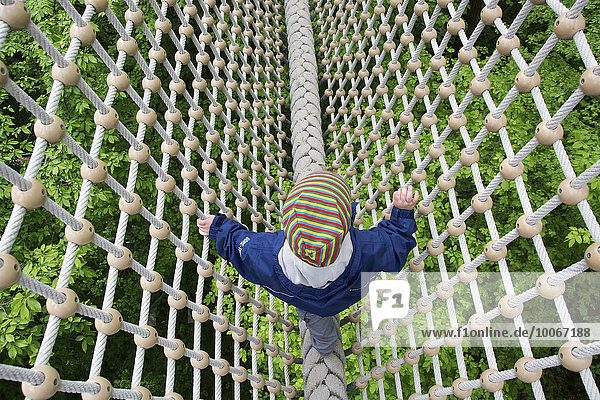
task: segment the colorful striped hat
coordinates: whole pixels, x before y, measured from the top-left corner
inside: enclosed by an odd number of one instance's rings
[[[283,207],[283,229],[289,244],[295,255],[309,264],[318,267],[325,267],[334,262],[339,253],[342,241],[350,226],[351,209],[350,188],[343,178],[335,173],[328,171],[319,171],[309,175],[296,184],[290,193]]]

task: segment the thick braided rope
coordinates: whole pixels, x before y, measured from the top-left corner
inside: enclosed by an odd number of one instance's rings
[[[317,67],[313,34],[310,18],[308,1],[289,1],[285,2],[286,21],[288,34],[291,106],[291,132],[293,165],[297,182],[311,173],[325,168],[323,139],[321,132],[321,113],[318,88]],[[333,352],[324,358],[311,344],[311,335],[303,321],[299,324],[302,346],[302,353],[304,385],[304,396],[308,399],[346,399],[345,357],[341,340],[338,339]],[[336,334],[340,337],[339,325],[336,324]]]
[[[285,2],[286,21],[288,33],[288,51],[290,74],[291,130],[293,166],[298,180],[311,172],[325,169],[325,164],[321,131],[321,112],[318,92],[317,69],[314,47],[314,42],[309,12],[309,4],[307,0]]]

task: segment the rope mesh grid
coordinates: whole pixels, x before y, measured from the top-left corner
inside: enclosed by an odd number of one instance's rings
[[[65,88],[72,85],[94,107],[96,128],[92,139],[81,143],[67,132],[59,139],[82,164],[93,170],[100,166],[107,133],[114,129],[130,149],[128,181],[124,186],[108,172],[101,180],[121,199],[119,223],[109,238],[93,232],[89,241],[117,259],[123,256],[131,215],[139,214],[151,232],[147,255],[133,251],[131,269],[151,285],[157,277],[162,282],[152,290],[165,293],[169,299],[168,323],[155,342],[171,354],[181,348],[177,340],[178,309],[185,308],[194,313],[194,343],[184,343],[183,358],[202,362],[207,355],[214,374],[215,398],[222,398],[222,375],[243,375],[239,342],[234,342],[233,362],[221,358],[222,332],[245,335],[241,309],[252,306],[252,328],[246,339],[252,346],[249,376],[254,398],[280,393],[293,398],[301,375],[290,378],[290,371],[299,372],[284,361],[282,370],[274,367],[274,359],[288,361],[300,356],[300,336],[293,332],[287,306],[257,286],[245,285],[226,262],[209,262],[209,240],[198,240],[192,218],[219,211],[239,221],[251,221],[251,230],[275,231],[287,190],[296,178],[321,167],[323,154],[327,165],[350,181],[354,200],[360,201],[354,225],[364,230],[391,215],[390,191],[394,185],[412,184],[420,188],[418,245],[410,265],[424,263],[438,267],[445,289],[462,284],[454,274],[456,257],[448,258],[448,250],[432,258],[430,252],[454,240],[445,227],[451,219],[456,229],[477,213],[455,186],[457,180],[471,179],[479,202],[485,202],[507,179],[500,170],[485,183],[479,164],[490,165],[492,160],[479,159],[478,149],[501,141],[501,157],[514,169],[542,147],[535,135],[515,152],[507,123],[492,124],[508,115],[514,100],[529,95],[539,115],[538,122],[547,121],[547,127],[554,130],[585,97],[584,88],[575,88],[558,108],[548,106],[539,83],[525,92],[516,84],[499,100],[492,97],[487,76],[496,72],[501,57],[510,57],[524,78],[532,78],[560,39],[553,33],[528,64],[517,46],[504,55],[496,49],[480,68],[476,47],[482,34],[494,29],[508,41],[516,36],[521,25],[538,6],[527,0],[509,24],[500,17],[467,27],[460,21],[470,1],[451,2],[342,0],[308,3],[315,38],[304,37],[287,48],[287,20],[307,10],[270,0],[241,2],[126,0],[123,7],[94,8],[103,1],[86,1],[85,9],[60,0],[60,7],[73,21],[74,27],[85,28],[101,11],[120,41],[117,46],[73,34],[64,55],[33,21],[17,28],[14,21],[0,21],[0,47],[22,28],[59,68],[68,69],[86,48],[101,60],[110,84],[101,88],[90,86],[84,77],[56,76],[44,108],[8,77],[3,88],[42,124],[49,127],[58,112],[70,133],[69,122],[59,107]],[[81,243],[68,242],[54,288],[21,273],[17,284],[61,305],[68,297],[59,290],[68,287]],[[375,344],[373,361],[357,351],[360,376],[347,376],[348,389],[362,388],[362,397],[367,399],[366,383],[378,379],[377,392],[382,399],[390,395],[377,375],[385,375],[387,362],[377,340],[384,333],[378,330],[369,339]],[[46,197],[41,206],[75,233],[82,230],[95,183],[83,178],[73,213]],[[394,373],[394,395],[413,394],[417,400],[454,393],[444,385],[438,356],[431,357],[436,388],[425,396],[418,364],[412,365],[412,383]],[[0,176],[23,191],[34,187],[27,179],[38,177],[50,142],[39,135],[23,175],[0,162]],[[577,176],[563,139],[552,144],[556,162],[575,191],[600,175],[600,160],[594,160]],[[107,264],[106,288],[102,305],[78,304],[76,313],[109,324],[120,272]],[[521,172],[512,178],[527,223],[534,225],[562,204],[560,196],[549,193],[546,203],[534,210]],[[305,65],[306,85],[294,86],[287,78],[300,68],[291,61],[294,44],[314,43],[318,72]],[[9,253],[24,232],[25,207],[15,203],[0,240],[0,253]],[[122,321],[120,330],[146,339],[150,333],[152,292],[143,289],[138,324]],[[60,317],[50,315],[35,363],[36,367],[49,363],[60,328]],[[493,207],[483,212],[493,251],[500,251],[520,236],[516,228],[500,236]],[[114,398],[143,398],[134,388],[142,383],[146,350],[137,345],[130,389],[114,389]],[[475,270],[487,260],[484,249],[471,247],[463,233],[457,237],[465,273]],[[310,93],[320,77],[322,115],[303,113],[290,91]],[[497,261],[506,295],[518,295],[508,303],[514,307],[537,296],[535,288],[516,294],[506,258]],[[121,204],[136,202],[139,168],[156,176],[156,192],[141,193],[143,206],[129,214]],[[0,378],[39,384],[44,379],[38,371],[0,364]],[[594,242],[600,241],[600,225],[585,197],[576,205]],[[597,69],[597,62],[582,30],[572,36],[584,68]],[[463,347],[455,348],[461,390],[481,388],[479,377],[468,377]],[[98,331],[89,376],[100,376],[109,335]],[[570,10],[557,0],[547,0],[544,6],[573,20],[586,8],[587,0],[576,0]],[[476,280],[469,284],[480,324],[500,316],[498,309],[484,310]],[[201,350],[201,321],[212,320],[215,330],[214,358]],[[549,279],[550,286],[562,283],[587,270],[585,260],[578,260]],[[531,238],[544,273],[556,272],[539,233]],[[183,269],[197,267],[199,272],[195,296],[181,291]],[[92,383],[62,380],[58,390],[71,393],[96,392]],[[164,393],[175,392],[176,357],[167,357]],[[140,110],[136,117],[124,115],[114,121],[108,120],[121,101],[134,103]],[[600,393],[589,368],[579,372],[589,398],[600,398]],[[216,308],[206,318],[202,300],[214,281],[217,286]],[[341,324],[358,339],[351,347],[359,346],[359,324],[350,323],[361,309],[355,305]],[[557,355],[528,362],[524,367],[531,371],[560,365]],[[441,306],[436,294],[420,276],[423,305]],[[462,118],[469,107],[485,107],[487,116],[479,125]],[[156,273],[159,250],[177,253],[175,264]],[[573,325],[561,295],[553,302],[564,327]],[[600,353],[600,342],[578,347],[573,354],[580,359]],[[406,352],[410,359],[425,354],[416,341],[411,323],[406,325],[412,347]],[[391,367],[405,363],[402,351],[391,336]],[[498,369],[492,340],[483,341],[488,367]],[[427,207],[448,203],[447,220],[437,221]],[[497,382],[517,378],[511,368],[491,375],[490,381]],[[459,328],[452,297],[445,301],[451,327]],[[200,398],[201,370],[193,369],[193,398]],[[164,213],[168,200],[180,202],[181,217]],[[234,316],[225,317],[224,298],[235,294]],[[460,81],[472,75],[472,85],[459,100]],[[535,399],[546,398],[539,380],[531,383]],[[274,341],[274,329],[284,329],[283,351]],[[528,339],[519,340],[524,356],[534,356]],[[268,318],[267,337],[259,338],[259,326]],[[484,3],[491,16],[499,7],[494,0]],[[305,135],[293,130],[312,117]],[[245,398],[237,381],[233,384],[235,399]],[[325,128],[322,139],[314,136],[320,120]],[[428,226],[431,238],[425,250],[421,244]],[[429,342],[430,349],[444,345],[444,337]],[[431,312],[426,313],[428,329],[436,328]],[[447,31],[446,19],[458,27],[454,33]],[[457,57],[448,51],[450,45],[461,48]],[[17,0],[0,6],[8,8],[24,4]],[[396,276],[400,279],[413,272],[408,267]],[[146,206],[156,198],[154,213]],[[521,317],[516,317],[515,327],[524,326]],[[423,157],[423,143],[432,143]],[[167,229],[181,224],[181,233]],[[451,166],[446,158],[458,159]],[[284,166],[293,166],[293,176]],[[18,255],[22,264],[28,255]],[[480,81],[483,91],[474,89]]]
[[[476,95],[482,95],[491,116],[498,119],[520,92],[514,86],[497,107],[488,90],[476,94],[468,89],[460,105],[453,82],[460,70],[463,59],[460,54],[454,65],[445,61],[438,68],[441,80],[437,93],[426,85],[433,84],[435,59],[441,59],[452,35],[447,31],[438,43],[437,34],[429,35],[442,11],[446,6],[451,21],[459,22],[468,2],[464,1],[457,6],[440,2],[435,6],[421,2],[414,4],[396,2],[398,14],[378,3],[374,8],[364,2],[327,4],[317,8],[319,15],[323,78],[331,123],[325,135],[330,137],[329,146],[333,169],[353,179],[356,198],[361,187],[368,186],[359,195],[368,195],[357,215],[357,224],[361,224],[371,211],[372,224],[381,221],[391,210],[388,183],[392,177],[405,169],[403,162],[413,165],[408,184],[420,183],[423,211],[440,194],[439,184],[428,191],[425,169],[435,158],[439,159],[442,172],[440,179],[454,182],[446,188],[455,228],[474,214],[472,206],[460,213],[455,188],[455,176],[463,165],[471,166],[472,177],[481,201],[485,201],[504,179],[501,172],[485,187],[476,161],[463,164],[460,159],[450,169],[443,151],[437,151],[444,143],[453,144],[451,135],[459,129],[466,155],[473,155],[488,134],[487,122],[472,141],[465,121],[451,128],[452,117],[458,120]],[[554,126],[561,122],[582,98],[578,88],[553,117],[548,110],[538,84],[530,91],[541,118]],[[515,182],[524,214],[533,214],[526,222],[533,225],[562,203],[556,195],[534,213],[522,177],[517,175]],[[537,147],[538,142],[535,137],[515,155],[505,125],[498,129],[505,156],[513,168]],[[557,42],[553,34],[528,66],[516,48],[509,54],[526,76],[531,76]],[[512,38],[534,5],[526,1],[508,28],[499,17],[492,22],[505,38]],[[488,59],[483,69],[479,68],[478,57],[464,57],[477,81],[484,81],[501,56],[497,50]],[[500,250],[519,236],[516,229],[500,238],[490,209],[485,215],[491,239],[498,241],[492,249]],[[456,32],[463,46],[461,52],[470,51],[486,25],[480,20],[468,37],[464,26]],[[436,249],[449,237],[447,229],[440,234],[433,213],[422,211],[426,216],[431,232],[430,248]],[[486,260],[484,253],[472,261],[465,237],[462,233],[458,238],[466,271],[470,272]],[[482,315],[476,322],[482,323],[500,315],[497,308],[484,313],[475,280],[471,285],[475,309]],[[585,67],[589,68],[597,65],[583,34],[579,32],[574,38],[578,49],[589,49],[580,52]],[[576,176],[561,141],[554,143],[556,156],[567,178]],[[533,241],[545,272],[555,272],[540,236],[536,235]],[[584,199],[579,205],[584,220],[594,240],[598,223]],[[451,280],[446,269],[446,260],[443,252],[436,259],[446,289],[460,283],[456,276]],[[502,258],[498,263],[507,295],[515,295],[506,260]],[[363,375],[355,381],[361,386],[387,369],[379,362],[379,351],[376,347],[376,367],[371,375]],[[598,398],[598,388],[588,373],[581,372],[582,380],[590,398]],[[563,324],[568,327],[572,322],[561,295],[555,302]],[[467,378],[462,347],[457,346],[456,355],[460,378]],[[484,342],[489,368],[497,369],[492,343],[488,340]],[[429,293],[424,280],[420,279],[424,306],[437,299],[436,293]],[[451,298],[446,301],[451,327],[457,328],[454,306]],[[436,384],[443,386],[438,359],[436,355],[432,359]],[[386,154],[392,146],[395,171],[386,173]],[[421,158],[419,138],[433,142],[427,155]],[[413,261],[416,266],[428,257],[429,250],[420,252],[417,247]],[[541,386],[538,380],[531,385],[536,398],[545,398]],[[399,117],[390,112],[394,103],[401,98],[403,107]],[[520,342],[524,356],[533,356],[530,345],[526,339]],[[420,33],[422,40],[415,40],[417,33],[412,30],[420,17],[424,28]],[[567,11],[561,3],[547,2],[559,15]],[[385,193],[384,213],[377,213],[377,199]],[[405,147],[399,147],[397,136],[406,131],[407,139]],[[435,112],[446,98],[452,111]],[[408,54],[401,64],[397,64],[402,47],[408,47]],[[436,396],[452,394],[452,387],[433,391]],[[375,189],[372,182],[379,166],[381,170],[380,182]],[[415,370],[414,393],[423,392]],[[576,2],[572,8],[576,15],[585,6],[585,2]],[[434,329],[431,313],[427,312],[427,328]],[[585,172],[596,176],[598,172],[596,163]],[[444,345],[444,338],[435,338],[431,346]],[[423,354],[422,349],[407,353],[412,358]],[[540,362],[537,368],[548,368],[556,363]],[[385,121],[389,121],[389,134],[381,133]],[[342,159],[351,165],[344,170],[340,169]],[[488,2],[486,8],[495,9],[496,2]],[[427,128],[431,130],[431,140],[423,134]],[[383,98],[383,105],[375,109],[378,98]],[[401,359],[393,361],[392,365],[397,366],[405,362]],[[364,161],[364,173],[359,173],[360,161]],[[514,326],[522,326],[522,319],[517,317]],[[410,270],[405,270],[397,276],[403,279]],[[516,378],[515,374],[503,376],[502,380]],[[379,391],[381,398],[385,396],[380,380]],[[406,13],[407,6],[415,8],[413,14]],[[399,183],[404,185],[404,175],[399,173]],[[368,28],[359,35],[363,22]],[[387,136],[387,142],[381,143],[381,135]],[[388,83],[397,84],[393,90],[388,88]],[[352,24],[355,35],[347,33]],[[380,79],[377,87],[373,82],[376,76]],[[414,307],[408,315],[413,315],[418,311]],[[414,154],[414,162],[409,161],[410,153]],[[431,55],[428,51],[427,43],[431,43]],[[415,109],[422,115],[419,122]],[[442,122],[445,114],[450,123]],[[553,279],[552,285],[564,280]],[[431,393],[417,398],[430,398]],[[390,20],[395,22],[393,28],[388,24]],[[372,120],[369,130],[367,117]],[[452,69],[448,75],[445,65]]]

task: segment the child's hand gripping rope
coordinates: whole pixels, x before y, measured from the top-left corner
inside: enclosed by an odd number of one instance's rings
[[[199,233],[204,236],[208,236],[210,231],[210,227],[215,217],[213,215],[205,214],[206,219],[202,219],[198,218],[197,220],[197,224],[199,229]]]
[[[419,199],[419,193],[416,191],[414,191],[414,196],[412,186],[404,186],[396,191],[393,195],[393,205],[400,209],[404,209],[409,210],[414,208],[417,203]]]

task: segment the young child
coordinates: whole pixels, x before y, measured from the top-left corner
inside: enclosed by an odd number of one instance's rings
[[[262,286],[276,297],[296,307],[299,317],[304,320],[311,334],[312,344],[323,357],[332,352],[338,337],[333,317],[361,299],[361,272],[399,272],[405,264],[408,252],[417,244],[412,234],[416,231],[413,209],[418,200],[418,192],[413,193],[412,187],[403,187],[393,194],[394,207],[389,220],[384,220],[370,230],[359,230],[353,227],[356,203],[351,204],[350,189],[345,181],[335,173],[327,171],[318,171],[307,176],[294,186],[283,206],[283,230],[272,233],[249,231],[241,224],[221,215],[207,215],[206,219],[197,221],[200,233],[216,241],[216,247],[219,255],[230,262],[246,280]]]

